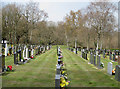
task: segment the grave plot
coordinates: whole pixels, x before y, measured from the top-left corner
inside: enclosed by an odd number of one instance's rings
[[[120,83],[114,79],[114,78],[110,76],[105,72],[100,69],[101,70],[97,69],[94,65],[89,65],[87,60],[81,58],[80,55],[79,56],[71,52],[66,49],[63,49],[64,62],[66,63],[66,67],[68,70],[68,75],[69,73],[68,77],[70,78],[71,84],[70,82],[70,87],[84,87],[88,86],[89,87],[96,87],[98,86],[103,87],[107,86],[105,87],[118,87],[118,83]],[[77,53],[79,54],[79,52]]]
[[[110,61],[112,64],[112,69],[113,71],[116,66],[117,64],[118,66],[118,62],[116,61],[117,62],[113,61],[112,57],[114,56],[111,56],[111,52],[110,52],[109,56],[107,51],[106,54],[104,51],[100,54],[96,56],[96,52],[92,52],[92,51],[88,53],[87,54],[87,58],[89,63],[94,64],[92,65],[97,66],[95,67],[103,70],[101,71],[105,71],[107,74],[108,69],[108,65]],[[81,51],[82,52],[78,51],[78,55],[82,57],[83,52]],[[83,58],[85,59],[84,56]],[[106,56],[107,54],[108,56]],[[105,58],[104,59],[104,57],[105,57]],[[114,76],[113,75],[113,77],[114,77]]]
[[[3,83],[3,87],[55,87],[55,81],[56,65],[57,63],[55,57],[56,59],[56,48],[54,48],[48,51],[44,54],[36,56],[36,59],[29,63],[27,63],[24,65],[19,66],[15,66],[16,71],[3,76],[2,77]]]
[[[57,45],[57,51],[58,61],[57,59],[58,62],[56,66],[56,70],[55,81],[55,88],[57,89],[61,89],[65,88],[69,86],[70,81],[68,81],[67,74],[67,69],[65,67],[64,60],[63,59],[62,52],[59,46],[59,49]]]

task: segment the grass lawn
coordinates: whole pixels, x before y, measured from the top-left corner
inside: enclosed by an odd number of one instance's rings
[[[63,52],[64,62],[66,65],[66,66],[68,73],[68,79],[71,81],[70,86],[71,87],[100,87],[98,86],[103,87],[117,87],[119,86],[117,81],[112,77],[105,72],[105,71],[99,69],[95,69],[97,68],[91,64],[88,64],[88,61],[85,60],[80,57],[80,55],[77,55],[72,52],[67,50],[68,49],[63,49]]]
[[[7,73],[2,77],[3,79],[3,87],[54,87],[55,85],[55,78],[56,68],[57,60],[56,49],[55,45],[52,49],[43,54],[36,56],[36,59],[30,61],[30,63],[25,63],[27,64],[16,66],[15,64],[14,66],[16,70],[16,71],[8,73],[7,75]],[[87,63],[89,62],[83,59],[78,55],[75,54],[67,49],[66,48],[65,46],[61,46],[63,56],[63,60],[67,69],[68,76],[68,80],[70,80],[70,87],[100,87],[118,87],[118,83],[114,78],[114,77],[109,76],[104,70],[96,69],[97,68],[92,65]],[[10,56],[6,58],[6,64],[8,65],[12,64],[13,66],[13,56]]]
[[[27,64],[16,66],[15,64],[14,66],[16,70],[16,71],[8,73],[5,74],[2,78],[3,83],[3,87],[54,87],[55,85],[54,81],[55,77],[55,75],[56,69],[55,71],[57,61],[56,50],[55,48],[54,48],[50,50],[45,53],[35,57],[37,58],[35,59],[30,61],[30,63],[25,63]],[[13,66],[13,56],[8,56],[10,57],[6,57],[6,65],[10,65],[12,64]]]

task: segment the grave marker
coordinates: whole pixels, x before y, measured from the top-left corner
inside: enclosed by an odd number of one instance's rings
[[[115,61],[115,53],[113,53],[113,61]]]
[[[60,74],[56,74],[55,77],[55,89],[60,89]]]
[[[115,78],[116,80],[120,82],[120,65],[116,65]]]
[[[110,51],[109,55],[109,59],[112,60],[112,53]]]
[[[60,70],[61,66],[58,64],[57,63],[56,74],[60,74]]]
[[[112,75],[112,63],[110,62],[108,62],[108,68],[107,73],[111,75]]]
[[[100,55],[97,55],[97,66],[100,70],[101,67],[100,66],[101,62]]]
[[[94,55],[94,64],[96,67],[96,55]]]

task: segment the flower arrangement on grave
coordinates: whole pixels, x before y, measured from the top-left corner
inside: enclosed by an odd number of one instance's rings
[[[118,55],[115,56],[115,61],[117,61],[118,57]]]
[[[14,71],[13,67],[11,66],[13,65],[8,65],[7,67],[7,71]]]
[[[60,57],[61,58],[63,58],[62,54]]]
[[[66,79],[62,76],[61,78],[60,76],[60,87],[63,89],[65,89],[65,87],[69,86],[70,81],[64,80]]]
[[[35,57],[33,55],[29,57],[32,59]]]
[[[104,63],[102,63],[101,62],[100,67],[104,68]]]
[[[9,56],[10,56],[10,53],[6,54]]]
[[[116,68],[115,70],[115,67],[112,71],[112,75],[115,75]]]

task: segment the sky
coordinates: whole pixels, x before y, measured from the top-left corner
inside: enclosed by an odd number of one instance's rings
[[[32,1],[37,2],[39,3],[39,7],[42,11],[43,10],[48,13],[48,19],[46,20],[51,21],[57,22],[59,21],[63,21],[65,16],[67,15],[65,14],[69,14],[70,10],[76,11],[80,9],[83,9],[87,7],[91,1],[94,1],[92,0],[34,0]],[[18,3],[25,3],[30,1],[28,0],[2,0],[2,2],[7,3],[15,2]],[[110,1],[118,2],[118,0],[112,0]]]

